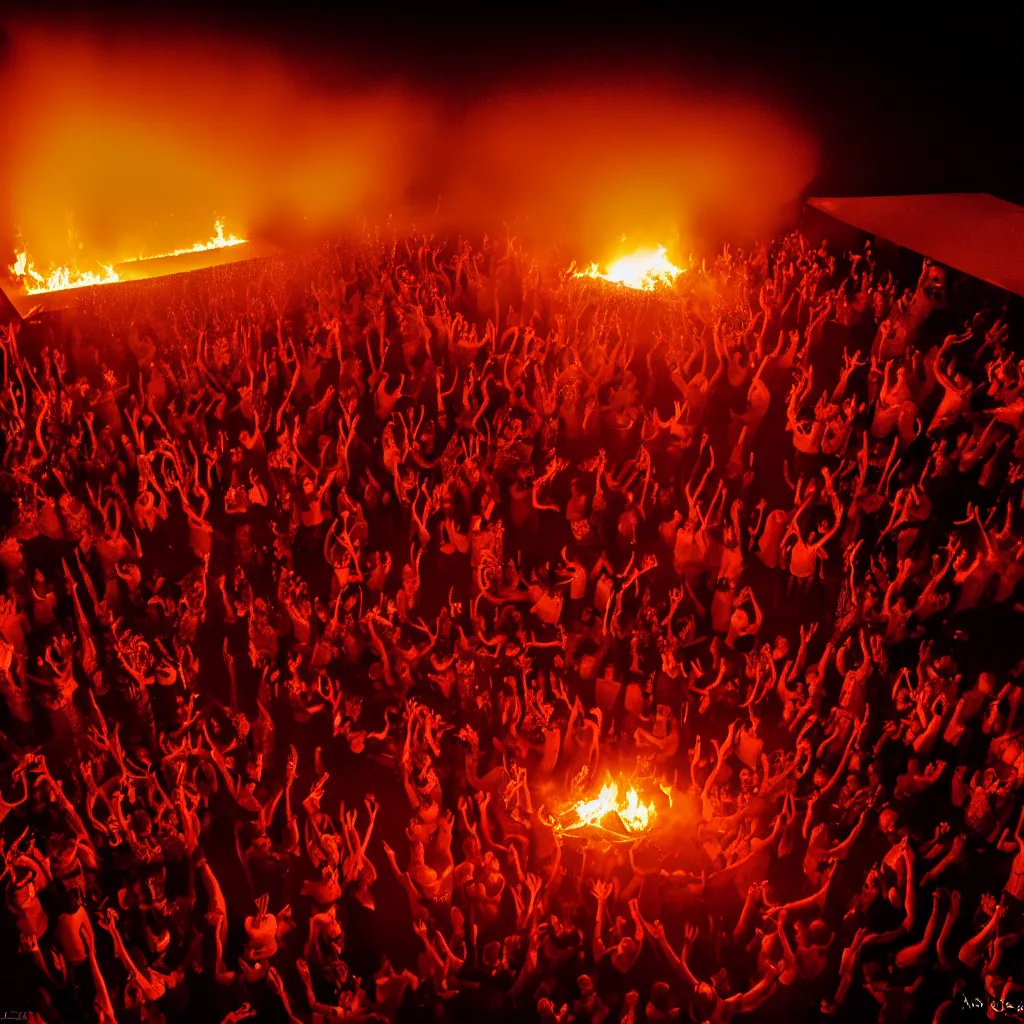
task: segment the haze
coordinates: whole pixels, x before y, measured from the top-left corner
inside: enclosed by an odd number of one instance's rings
[[[314,85],[302,66],[255,47],[233,47],[215,39],[186,40],[155,33],[113,39],[24,28],[13,31],[3,70],[2,103],[7,114],[1,242],[12,253],[19,234],[39,266],[76,260],[83,267],[187,245],[210,236],[217,217],[235,234],[282,236],[415,228],[472,233],[504,229],[542,243],[566,238],[591,259],[608,259],[623,235],[638,245],[664,241],[684,250],[693,234],[765,235],[786,221],[815,170],[815,142],[785,115],[751,98],[679,82],[614,79],[560,82],[464,97],[455,109],[440,97],[402,84],[397,70],[392,84],[371,88],[340,72],[330,88]]]

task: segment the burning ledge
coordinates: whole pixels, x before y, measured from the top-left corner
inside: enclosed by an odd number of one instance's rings
[[[1024,209],[985,195],[924,195],[835,199],[811,198],[804,213],[821,215],[929,257],[1012,294],[1024,295]],[[26,251],[16,252],[8,274],[13,284],[2,295],[10,309],[0,309],[0,320],[12,314],[21,318],[34,311],[51,312],[88,305],[101,286],[104,294],[115,294],[121,286],[233,264],[256,261],[281,253],[279,247],[226,234],[222,223],[217,221],[213,237],[189,247],[99,268],[102,273],[59,267],[40,274]],[[586,268],[569,267],[569,273],[574,279],[602,281],[611,285],[646,291],[671,288],[687,271],[671,262],[663,245],[624,254],[601,270],[596,263]]]
[[[105,294],[115,294],[123,286],[233,264],[258,260],[274,255],[280,251],[276,246],[226,234],[222,222],[216,221],[214,234],[206,241],[165,253],[143,256],[100,267],[101,272],[83,271],[67,266],[50,268],[46,273],[40,273],[26,249],[16,252],[14,262],[8,266],[8,277],[14,283],[3,291],[15,314],[23,318],[34,312],[55,312],[85,305],[100,287]]]
[[[102,273],[75,270],[68,267],[53,268],[45,275],[38,271],[26,251],[18,252],[8,269],[15,286],[4,293],[13,311],[22,319],[33,313],[78,309],[90,305],[97,296],[113,297],[125,286],[224,266],[258,261],[281,253],[279,246],[224,235],[223,225],[217,221],[216,233],[209,241],[168,253],[128,260],[115,264],[101,266]],[[567,273],[574,279],[599,281],[613,286],[648,292],[670,289],[685,270],[670,262],[665,246],[659,246],[637,249],[610,262],[603,270],[595,263],[581,270],[572,265]]]

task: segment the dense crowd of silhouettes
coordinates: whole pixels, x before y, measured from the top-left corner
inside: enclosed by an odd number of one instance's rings
[[[816,1019],[951,1020],[960,1012],[1014,1015],[1024,981],[1014,978],[1024,917],[1024,733],[1019,582],[1024,575],[1024,371],[1002,309],[954,313],[945,270],[927,263],[906,289],[866,251],[839,258],[797,234],[749,252],[728,251],[649,294],[536,266],[509,241],[440,246],[427,239],[323,250],[282,283],[280,266],[182,302],[158,285],[124,318],[3,330],[0,639],[4,1009],[45,1021],[624,1021]],[[648,827],[632,830],[613,814],[598,825],[574,828],[574,806],[611,781],[655,809]]]

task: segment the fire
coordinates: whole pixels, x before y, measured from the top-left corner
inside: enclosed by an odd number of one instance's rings
[[[604,280],[612,283],[639,290],[652,291],[659,287],[672,286],[675,281],[684,271],[672,263],[667,256],[667,249],[660,245],[655,248],[641,248],[628,255],[621,257],[608,266],[607,271],[601,272],[596,263],[591,265],[589,269],[575,273],[574,277],[587,277]]]
[[[648,830],[656,813],[654,803],[646,804],[642,803],[635,789],[631,787],[626,793],[624,802],[619,801],[619,786],[609,778],[595,799],[579,801],[574,808],[578,820],[572,823],[569,827],[600,826],[606,817],[612,813],[616,814],[627,832],[634,835]]]
[[[120,279],[113,266],[101,265],[104,272],[102,275],[89,271],[80,271],[67,266],[52,268],[46,276],[38,272],[26,250],[16,253],[15,263],[10,266],[10,271],[13,278],[22,285],[27,293],[34,294],[116,282]]]
[[[215,224],[215,233],[207,242],[198,242],[187,248],[182,248],[152,256],[140,256],[132,260],[127,260],[123,262],[138,262],[224,248],[244,244],[247,240],[231,234],[225,237],[223,221],[217,220]]]
[[[15,254],[15,261],[9,268],[12,277],[29,295],[119,282],[120,278],[113,265],[101,265],[102,274],[91,271],[81,271],[74,267],[64,266],[53,268],[45,275],[39,272],[27,251],[23,249]],[[149,256],[141,256],[122,262],[131,263],[147,261],[224,248],[244,244],[247,240],[231,234],[225,235],[223,223],[219,219],[215,223],[215,234],[205,242],[198,242],[189,247]]]

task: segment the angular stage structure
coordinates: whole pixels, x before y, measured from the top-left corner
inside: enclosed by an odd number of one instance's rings
[[[824,237],[834,244],[857,247],[856,236],[871,236],[876,251],[901,250],[930,260],[1008,294],[1024,298],[1024,208],[983,193],[809,199],[800,225],[812,240]]]
[[[8,283],[0,296],[0,322],[42,314],[53,314],[93,308],[100,302],[131,298],[134,293],[156,282],[162,282],[181,275],[197,275],[243,264],[257,264],[280,253],[280,247],[267,243],[247,241],[231,246],[125,262],[114,266],[119,279],[114,282],[30,293]]]

